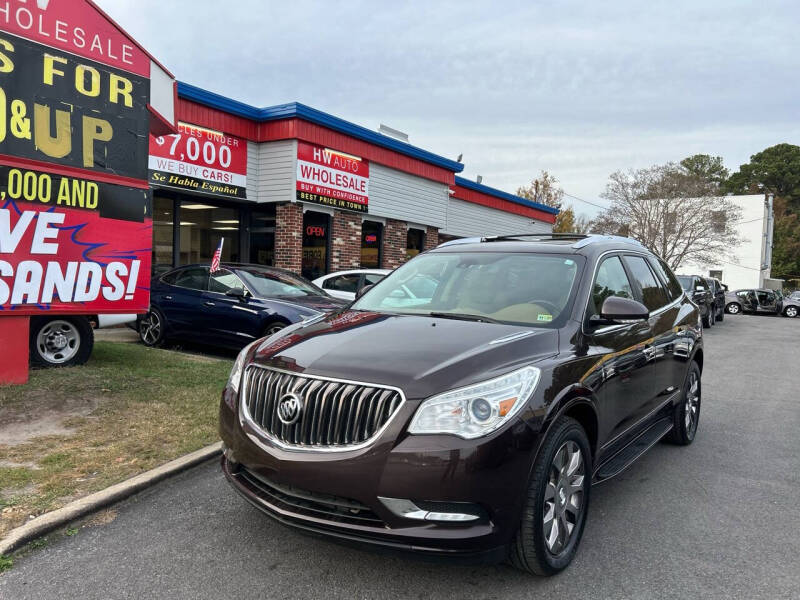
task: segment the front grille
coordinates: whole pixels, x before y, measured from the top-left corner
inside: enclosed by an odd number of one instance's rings
[[[303,490],[292,486],[279,485],[256,474],[241,466],[238,475],[243,480],[263,498],[274,506],[295,514],[324,519],[333,522],[375,527],[386,527],[384,521],[365,505],[355,500]]]
[[[369,442],[385,426],[402,404],[403,399],[400,391],[381,386],[340,381],[294,374],[251,365],[245,371],[242,403],[250,419],[270,438],[284,445],[300,448],[348,449]],[[294,394],[299,400],[300,415],[296,422],[288,425],[281,421],[278,412],[280,402],[289,394]]]

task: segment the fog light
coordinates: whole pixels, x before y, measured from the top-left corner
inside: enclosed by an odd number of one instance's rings
[[[485,511],[477,505],[469,503],[427,502],[416,502],[406,499],[379,497],[377,498],[394,514],[401,517],[416,520],[433,522],[464,523],[486,519]]]

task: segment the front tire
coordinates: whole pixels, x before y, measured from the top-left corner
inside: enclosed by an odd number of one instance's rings
[[[705,328],[710,328],[713,326],[714,322],[713,310],[712,307],[708,307],[705,315],[702,319],[704,329]]]
[[[510,561],[515,567],[536,575],[547,576],[560,572],[568,566],[576,554],[583,533],[589,504],[592,469],[591,452],[586,434],[578,422],[568,417],[561,417],[551,428],[536,459],[526,495],[521,521],[510,551]]]
[[[732,314],[738,314],[742,311],[738,303],[732,302],[727,305],[725,309],[727,313]]]
[[[33,365],[41,367],[65,367],[85,364],[92,352],[94,339],[92,327],[88,319],[84,317],[35,317],[31,319],[29,346],[30,361]]]
[[[692,361],[685,380],[682,399],[679,405],[675,407],[673,427],[666,440],[678,445],[688,445],[692,443],[696,435],[699,422],[702,390],[700,369],[696,361]]]
[[[784,311],[784,315],[787,317],[792,318],[796,318],[798,315],[798,308],[795,306],[788,306]]]

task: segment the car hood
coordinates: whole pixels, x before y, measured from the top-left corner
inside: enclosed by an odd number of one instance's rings
[[[346,301],[332,297],[317,295],[309,295],[307,296],[300,296],[260,298],[263,302],[276,302],[293,305],[311,310],[325,313],[339,310],[348,304]]]
[[[394,315],[357,311],[345,311],[325,318],[319,321],[287,328],[286,332],[267,339],[255,350],[253,362],[299,373],[401,387],[408,398],[422,398],[450,389],[487,379],[558,352],[558,330],[410,315]]]

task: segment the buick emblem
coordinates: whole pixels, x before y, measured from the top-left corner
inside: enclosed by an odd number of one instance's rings
[[[302,400],[294,393],[287,393],[278,400],[277,410],[278,417],[282,424],[289,426],[297,422],[302,412]]]

